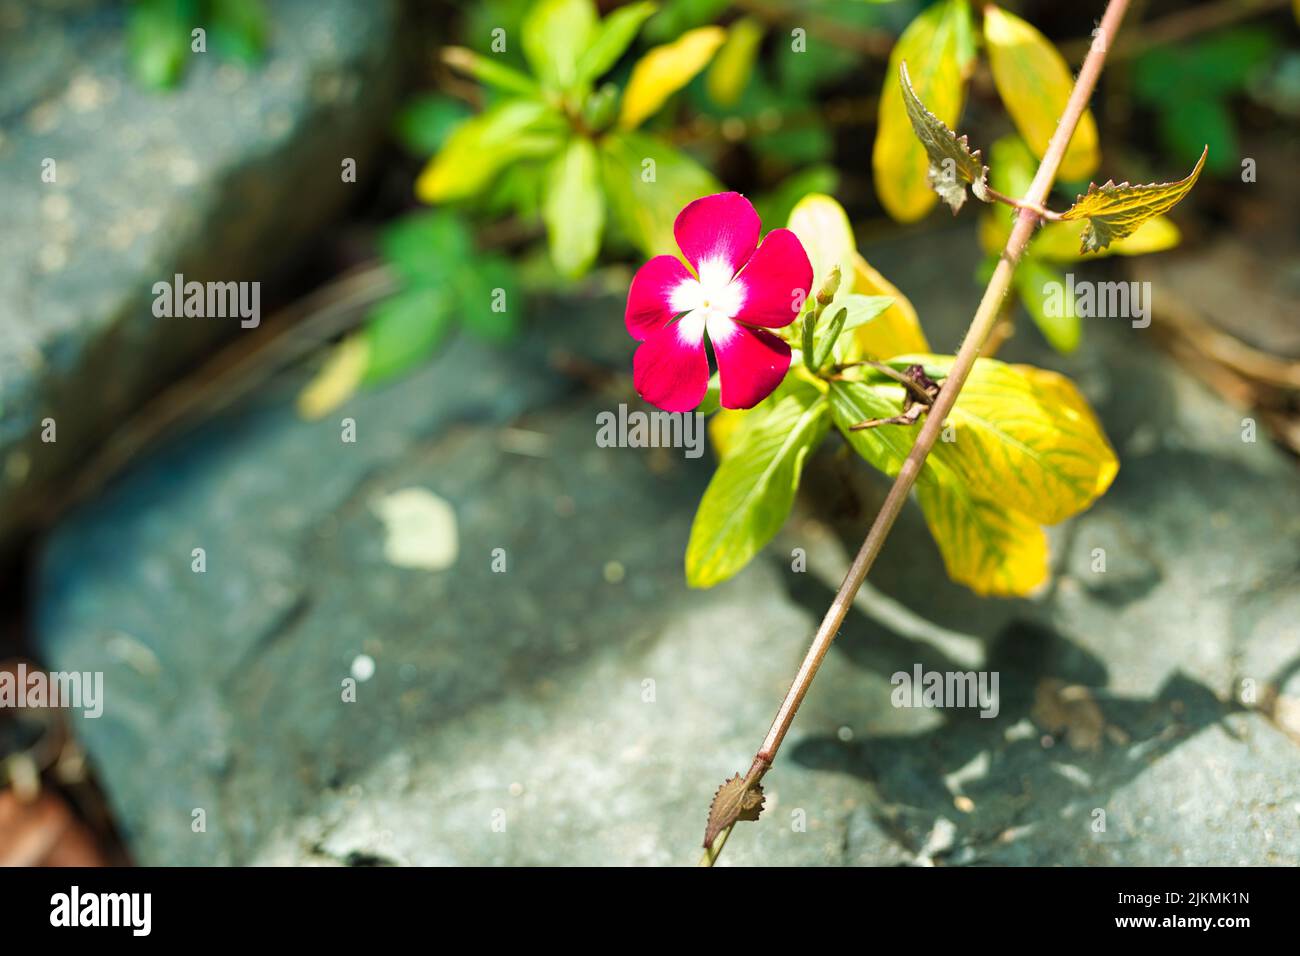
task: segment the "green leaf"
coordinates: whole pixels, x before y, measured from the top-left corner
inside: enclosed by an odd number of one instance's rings
[[[1052,348],[1063,354],[1071,353],[1077,348],[1082,334],[1073,296],[1069,294],[1063,274],[1032,257],[1025,257],[1014,275],[1015,286],[1029,314]]]
[[[711,99],[717,104],[724,107],[734,106],[740,99],[753,75],[758,52],[765,32],[763,24],[753,17],[743,17],[729,26],[726,40],[714,58],[706,78],[706,88]]]
[[[437,203],[470,197],[483,190],[502,168],[522,158],[532,158],[555,154],[563,144],[567,126],[559,114],[540,101],[517,99],[500,103],[455,128],[443,147],[422,172],[416,184],[416,195],[425,202]]]
[[[396,376],[423,360],[440,344],[450,327],[453,314],[445,292],[436,288],[422,287],[401,292],[382,302],[373,309],[364,330],[369,359],[364,380],[373,384]]]
[[[214,49],[224,56],[248,64],[256,63],[265,52],[269,33],[269,23],[266,11],[261,0],[211,0],[209,21],[211,37]]]
[[[599,250],[605,215],[604,200],[599,181],[598,155],[595,147],[589,139],[577,135],[553,162],[548,177],[543,208],[552,258],[560,274],[568,278],[574,278],[584,273],[594,261]]]
[[[802,198],[811,193],[827,194],[835,192],[840,182],[839,174],[832,165],[816,165],[799,170],[782,180],[773,190],[752,199],[762,222],[775,224],[787,222],[796,206]]]
[[[522,44],[525,56],[535,73],[548,88],[567,91],[579,84],[579,62],[595,36],[598,22],[595,4],[590,0],[538,0],[524,20]]]
[[[472,257],[472,241],[468,230],[458,217],[444,212],[423,212],[406,216],[391,223],[379,236],[380,252],[407,285],[434,285],[442,283]]]
[[[406,149],[416,156],[428,157],[442,147],[450,133],[471,115],[469,108],[461,101],[442,94],[431,94],[415,98],[405,105],[396,116],[394,124],[396,135]]]
[[[790,512],[806,458],[824,438],[829,424],[827,401],[817,387],[791,375],[773,395],[742,418],[732,446],[707,487],[693,523],[685,561],[687,583],[692,587],[710,587],[728,579],[745,566],[777,533]]]
[[[930,185],[956,214],[967,199],[965,184],[969,184],[976,197],[987,202],[991,201],[987,194],[988,167],[982,163],[979,149],[973,152],[968,148],[966,135],[959,136],[925,107],[913,90],[905,62],[900,65],[900,78],[905,108],[915,134],[925,151],[929,161],[927,179]]]
[[[1222,175],[1236,169],[1237,157],[1241,156],[1234,122],[1228,105],[1222,99],[1184,97],[1173,103],[1159,113],[1160,131],[1173,159],[1189,159],[1197,155],[1196,150],[1198,146],[1208,149],[1209,155],[1206,163],[1212,172]]]
[[[595,38],[579,60],[578,77],[579,82],[592,82],[612,68],[631,44],[643,24],[657,9],[657,4],[650,2],[637,2],[616,9],[601,21]]]
[[[143,85],[157,89],[168,89],[176,84],[190,50],[190,25],[196,20],[197,10],[193,0],[148,0],[131,6],[127,27],[127,39],[129,60],[133,76]]]
[[[1099,187],[1094,183],[1061,218],[1065,220],[1087,219],[1088,223],[1081,236],[1081,249],[1086,252],[1102,250],[1115,241],[1129,236],[1148,220],[1169,211],[1188,193],[1198,178],[1209,152],[1205,149],[1191,174],[1182,180],[1170,183],[1138,185],[1108,183]]]
[[[966,0],[945,0],[930,7],[910,23],[891,52],[880,102],[878,127],[872,154],[873,179],[881,203],[892,218],[906,223],[921,219],[938,199],[928,183],[929,158],[914,133],[897,78],[903,61],[907,62],[915,92],[939,120],[949,127],[955,125],[964,101],[963,35],[969,33],[970,8]]]
[[[606,135],[601,141],[601,173],[611,217],[625,236],[646,255],[677,254],[677,245],[673,233],[673,225],[680,210],[688,203],[699,197],[722,191],[722,187],[710,173],[691,158],[653,137],[633,132]]]
[[[1012,134],[996,139],[990,148],[990,183],[997,192],[1012,198],[1023,198],[1028,191],[1039,163],[1019,136]],[[995,203],[983,211],[979,227],[980,244],[985,253],[1000,254],[1011,232],[1016,214],[1016,209]]]
[[[482,82],[508,93],[530,97],[537,97],[541,94],[538,85],[531,77],[499,62],[492,57],[481,55],[467,48],[454,46],[443,49],[442,58],[449,66]]]
[[[690,31],[671,43],[650,49],[635,65],[624,93],[619,125],[625,130],[633,130],[659,109],[669,97],[687,84],[706,66],[726,37],[726,32],[722,27],[708,26]]]
[[[461,281],[456,285],[457,303],[457,316],[466,330],[485,341],[495,344],[502,344],[510,340],[518,331],[521,308],[517,281],[512,263],[502,256],[480,256],[463,271]]]
[[[851,447],[867,462],[890,477],[897,475],[915,440],[915,429],[901,427],[882,427],[853,431],[851,426],[867,420],[888,418],[899,413],[903,396],[903,387],[876,386],[854,381],[835,381],[830,383],[828,395],[835,424]],[[932,478],[923,470],[920,481],[928,481]]]

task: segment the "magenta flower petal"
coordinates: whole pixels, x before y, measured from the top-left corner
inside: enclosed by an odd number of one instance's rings
[[[813,269],[800,240],[789,229],[773,229],[765,238],[735,281],[745,287],[743,303],[734,319],[750,324],[774,328],[786,327],[797,317],[810,290],[813,279]]]
[[[642,398],[665,411],[674,412],[690,411],[699,405],[707,391],[710,374],[701,329],[697,336],[678,322],[653,332],[638,348],[634,356],[634,386]]]
[[[703,197],[688,204],[677,217],[674,227],[674,234],[680,248],[698,275],[702,268],[701,263],[725,263],[733,276],[747,262],[757,246],[761,227],[760,220],[751,203],[737,192],[727,192]]]
[[[771,333],[760,329],[752,329],[730,322],[733,331],[728,335],[720,334],[716,323],[710,323],[710,337],[717,360],[720,382],[720,402],[723,407],[735,409],[748,409],[762,401],[779,385],[787,372],[791,361],[791,349],[786,343]]]
[[[639,341],[644,341],[654,332],[665,326],[680,309],[674,309],[672,302],[673,293],[683,282],[693,279],[685,266],[676,256],[662,255],[651,259],[637,271],[630,286],[625,315],[625,323],[630,336]]]

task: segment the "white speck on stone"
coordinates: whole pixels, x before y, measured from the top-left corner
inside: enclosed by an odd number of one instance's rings
[[[372,509],[385,526],[384,556],[389,563],[398,567],[437,571],[451,567],[456,561],[458,554],[457,518],[449,503],[425,488],[413,487],[395,491],[372,503]]]

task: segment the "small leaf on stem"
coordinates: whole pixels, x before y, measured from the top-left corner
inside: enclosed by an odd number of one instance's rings
[[[1086,194],[1079,196],[1075,204],[1060,217],[1065,220],[1088,219],[1081,237],[1081,253],[1097,252],[1135,232],[1143,223],[1172,209],[1190,190],[1197,179],[1209,153],[1206,147],[1192,172],[1185,179],[1170,183],[1135,185],[1110,181],[1100,187],[1093,183]]]
[[[757,822],[763,808],[764,797],[761,785],[755,784],[753,788],[747,787],[745,780],[739,773],[724,782],[716,792],[710,808],[703,845],[706,849],[710,847],[721,831],[738,821]]]
[[[905,107],[913,128],[929,159],[928,181],[931,186],[956,214],[966,200],[965,184],[969,183],[976,197],[986,202],[991,201],[987,194],[987,181],[988,167],[983,164],[979,149],[973,152],[968,148],[966,135],[959,136],[924,106],[912,87],[906,66],[904,62],[900,67],[900,79]]]

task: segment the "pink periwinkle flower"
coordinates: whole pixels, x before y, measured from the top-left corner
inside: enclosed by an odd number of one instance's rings
[[[736,409],[752,408],[770,394],[783,380],[791,360],[791,347],[767,329],[786,327],[796,318],[810,290],[814,272],[800,240],[789,229],[773,229],[760,244],[760,219],[750,202],[736,192],[706,196],[687,204],[675,221],[674,234],[690,270],[676,256],[660,255],[643,265],[631,282],[625,316],[627,331],[641,343],[634,356],[634,386],[643,399],[669,412],[692,411],[706,395],[710,376],[706,337],[718,365],[721,406]]]

